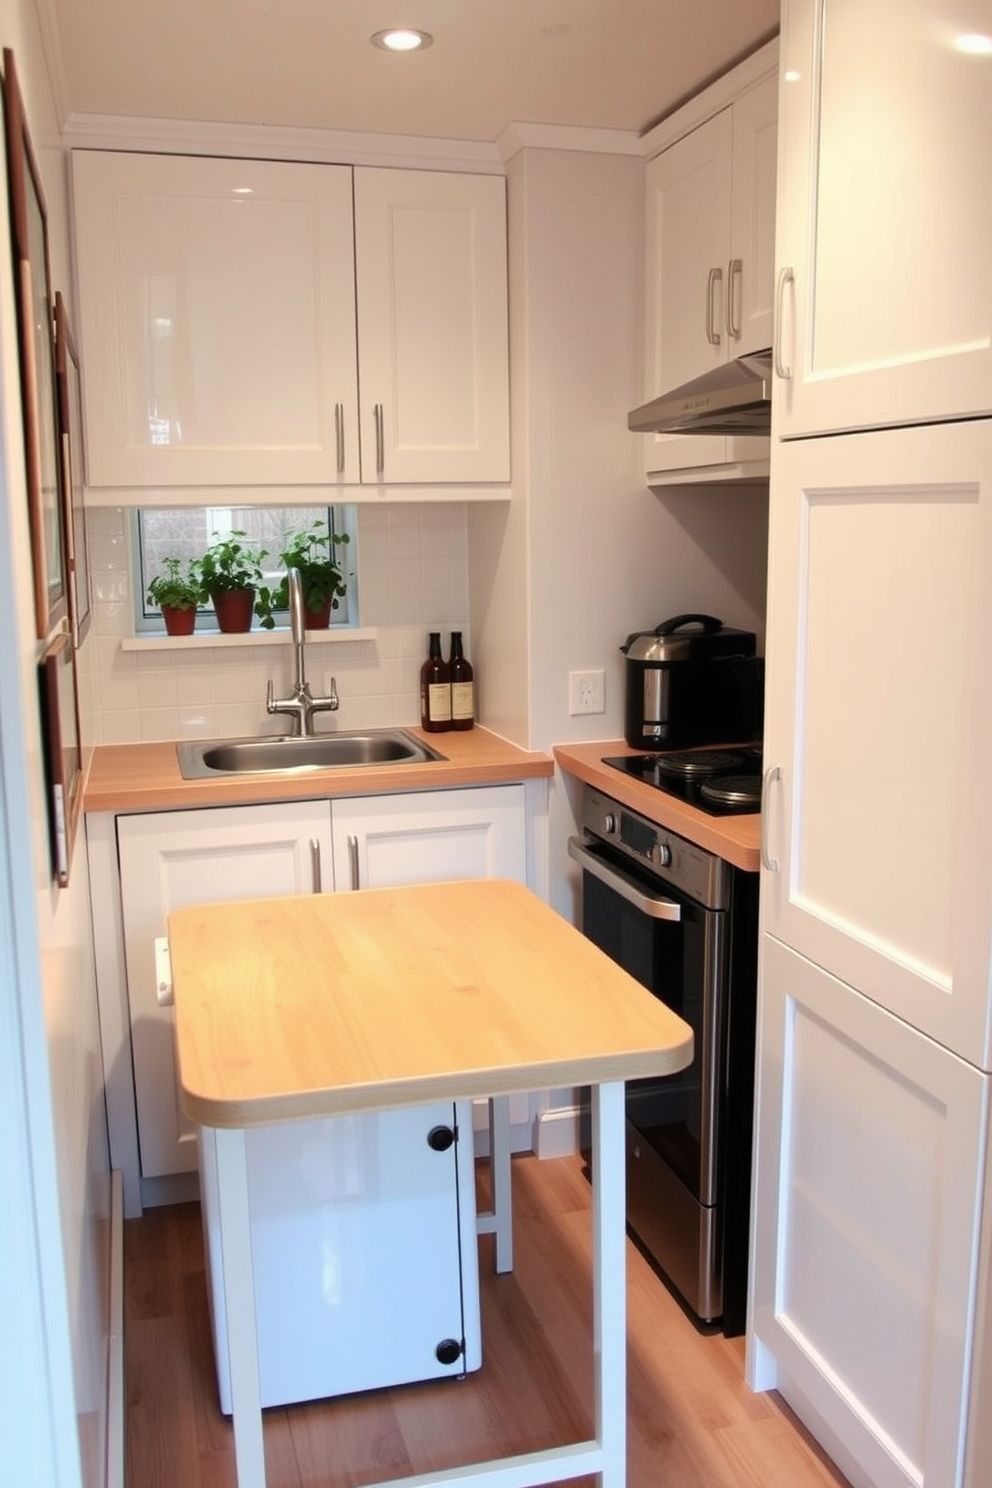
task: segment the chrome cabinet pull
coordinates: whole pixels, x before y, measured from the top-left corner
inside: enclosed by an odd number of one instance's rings
[[[735,309],[739,311],[741,307],[742,276],[743,272],[742,258],[735,258],[730,261],[728,268],[727,313],[727,333],[729,339],[740,340],[742,334],[740,317],[735,315]]]
[[[358,890],[360,886],[359,859],[359,845],[357,836],[350,834],[347,838],[347,844],[350,867],[351,885],[352,890]]]
[[[336,465],[337,475],[343,475],[345,468],[345,447],[344,424],[343,404],[339,402],[335,404]]]
[[[311,872],[312,880],[312,893],[317,894],[322,893],[321,849],[319,839],[311,837],[310,842]]]
[[[638,881],[605,863],[586,847],[584,839],[574,836],[569,838],[567,847],[568,853],[584,870],[590,873],[619,896],[650,918],[678,922],[682,916],[681,905],[665,896],[648,894]]]
[[[380,475],[384,473],[384,426],[383,407],[382,403],[375,403],[373,410],[375,429],[376,455],[376,473]]]
[[[761,815],[761,849],[760,853],[762,866],[770,872],[779,872],[779,861],[770,857],[768,849],[768,820],[770,808],[770,785],[782,778],[782,772],[780,767],[776,765],[771,767],[765,772],[763,788],[763,801]]]
[[[775,308],[775,321],[773,329],[774,366],[777,377],[783,380],[792,380],[792,367],[782,361],[782,350],[785,289],[794,282],[794,270],[790,267],[783,267],[778,273]]]
[[[715,288],[717,284],[722,282],[722,267],[716,266],[709,269],[707,286],[706,335],[709,343],[718,347],[721,343],[720,332],[716,329],[715,296]]]

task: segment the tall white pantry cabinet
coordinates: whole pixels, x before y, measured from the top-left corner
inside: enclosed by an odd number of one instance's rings
[[[992,302],[986,267],[992,247],[992,202],[978,142],[992,138],[992,59],[955,47],[960,33],[992,33],[988,0],[785,0],[782,11],[777,228],[777,321],[771,488],[759,1036],[748,1377],[757,1387],[777,1386],[858,1488],[981,1488],[992,1480],[992,1245],[988,1183],[992,913],[992,783],[986,763],[992,720],[986,641],[992,630]]]

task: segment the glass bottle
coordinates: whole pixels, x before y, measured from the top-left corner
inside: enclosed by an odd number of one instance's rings
[[[458,730],[472,729],[475,717],[473,668],[464,656],[461,632],[452,632],[449,665],[451,692],[451,728]]]
[[[429,654],[422,666],[420,675],[421,693],[421,727],[429,732],[445,731],[451,728],[451,690],[448,664],[444,661],[441,649],[440,632],[430,632],[429,637]]]

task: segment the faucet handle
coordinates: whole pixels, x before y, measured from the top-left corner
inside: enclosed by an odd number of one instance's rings
[[[266,708],[268,713],[273,714],[276,710],[274,703],[274,689],[272,680],[270,678],[267,683]]]
[[[312,698],[311,705],[313,711],[337,711],[339,707],[339,699],[336,686],[336,678],[331,676],[329,693],[327,697]]]

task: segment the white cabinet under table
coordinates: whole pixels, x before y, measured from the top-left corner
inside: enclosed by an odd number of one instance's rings
[[[169,921],[180,1077],[187,1116],[216,1130],[220,1229],[225,1258],[225,1292],[230,1338],[235,1447],[239,1488],[263,1488],[266,1480],[250,1260],[246,1132],[255,1125],[417,1104],[420,1098],[490,1096],[550,1086],[592,1086],[593,1194],[593,1352],[595,1364],[595,1437],[587,1441],[443,1474],[450,1485],[497,1480],[511,1488],[600,1473],[604,1488],[623,1488],[626,1481],[626,1371],[623,1080],[676,1071],[691,1060],[691,1030],[522,884],[486,880],[374,890],[355,896],[296,897],[237,905],[209,905],[177,911]]]

